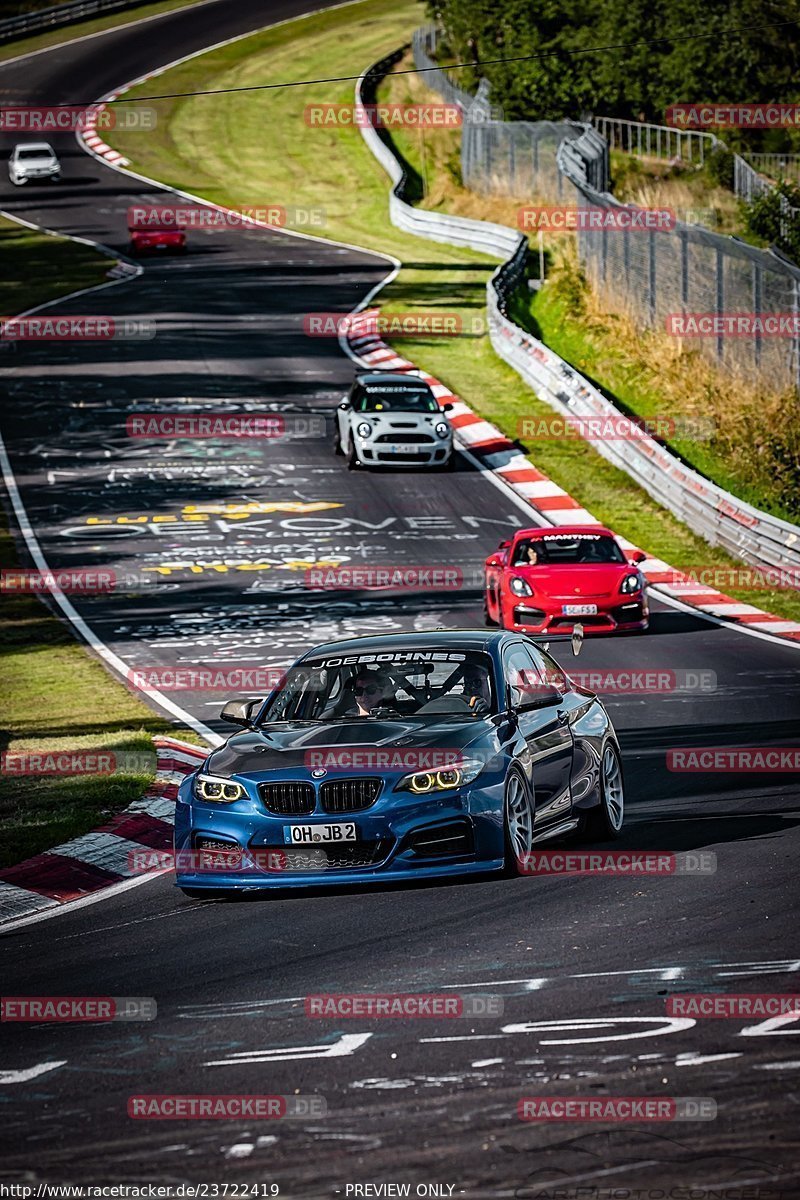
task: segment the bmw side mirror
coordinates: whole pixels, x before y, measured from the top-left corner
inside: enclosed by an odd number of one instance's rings
[[[577,657],[581,651],[584,639],[584,626],[579,623],[574,626],[571,638],[571,647],[573,656]]]
[[[264,703],[264,697],[247,700],[229,700],[224,706],[220,714],[220,719],[247,728],[252,727],[255,715]]]
[[[509,684],[508,693],[508,703],[509,711],[516,713],[554,706],[562,703],[563,697],[560,691],[552,685],[542,684],[533,691],[529,689],[521,689]]]

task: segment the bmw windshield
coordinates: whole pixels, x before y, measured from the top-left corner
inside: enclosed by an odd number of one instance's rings
[[[330,658],[302,663],[288,671],[281,687],[270,697],[258,724],[291,721],[328,722],[340,720],[404,717],[482,717],[496,711],[490,658],[485,653],[422,650],[413,652],[376,654]]]

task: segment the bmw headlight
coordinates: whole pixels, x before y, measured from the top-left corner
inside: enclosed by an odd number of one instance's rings
[[[366,422],[362,422],[357,425],[357,433],[360,438],[367,438],[371,434],[372,428],[370,424]]]
[[[457,766],[446,767],[436,770],[414,772],[403,777],[395,787],[395,791],[409,791],[416,795],[423,795],[456,789],[474,781],[484,765],[481,760],[461,760]]]
[[[436,424],[435,429],[436,434],[441,438],[447,438],[449,431],[449,425],[443,421]]]
[[[521,596],[533,596],[533,590],[524,578],[517,576],[512,576],[509,585],[511,591],[514,595]]]
[[[194,786],[194,795],[201,800],[225,804],[234,802],[245,797],[247,793],[242,785],[228,778],[204,774],[198,774],[195,779]]]
[[[624,594],[629,594],[641,590],[645,584],[644,578],[640,573],[627,575],[622,581],[620,587],[620,591]]]

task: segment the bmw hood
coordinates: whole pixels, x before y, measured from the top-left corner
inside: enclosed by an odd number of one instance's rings
[[[357,719],[325,725],[310,725],[299,722],[280,723],[235,735],[224,745],[211,753],[204,770],[222,776],[230,776],[312,778],[312,771],[323,771],[328,775],[402,775],[416,770],[437,769],[465,754],[470,746],[494,732],[492,723],[481,719],[458,720],[403,717],[389,720]]]

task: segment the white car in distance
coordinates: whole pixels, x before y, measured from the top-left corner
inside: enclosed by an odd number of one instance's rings
[[[56,182],[60,179],[61,167],[57,155],[47,142],[16,144],[11,154],[8,165],[8,174],[13,185],[20,186],[30,181],[41,179],[49,179]]]
[[[452,427],[444,414],[452,409],[451,403],[441,406],[428,385],[417,376],[396,372],[375,372],[358,374],[347,398],[341,402],[335,413],[334,448],[336,453],[346,455],[349,468],[387,466],[402,468],[437,467],[441,469],[454,466]]]

